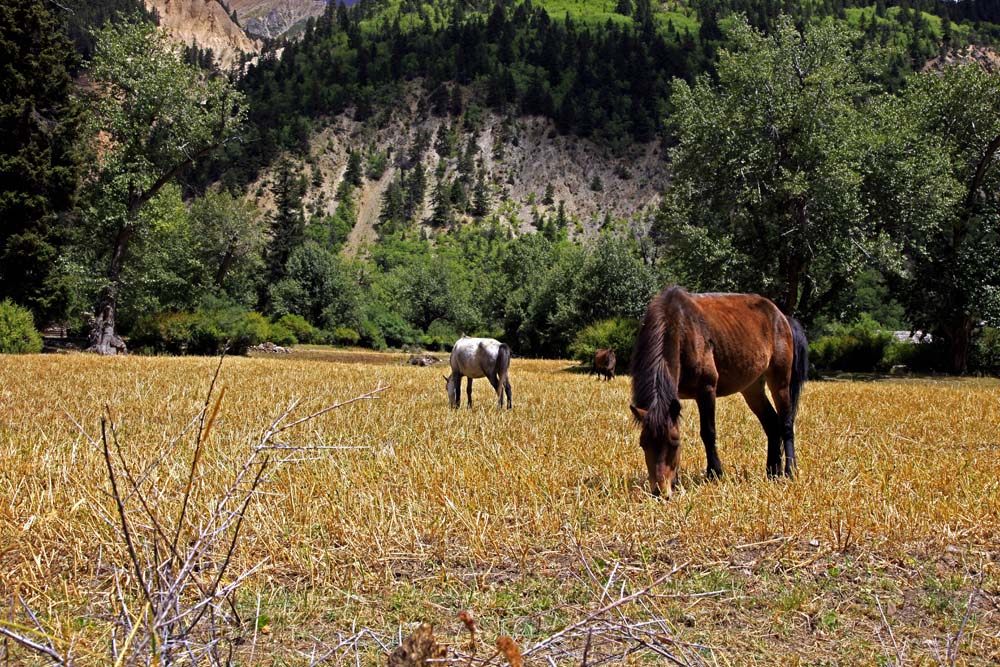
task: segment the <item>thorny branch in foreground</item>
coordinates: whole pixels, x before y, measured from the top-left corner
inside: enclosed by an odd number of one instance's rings
[[[360,448],[329,446],[295,446],[275,441],[276,436],[336,409],[358,401],[374,399],[390,387],[380,387],[349,400],[334,404],[288,422],[299,401],[294,401],[270,423],[219,497],[197,509],[193,501],[203,477],[199,471],[204,449],[220,411],[225,390],[214,392],[222,367],[221,357],[200,412],[139,475],[130,468],[110,407],[106,406],[99,439],[92,438],[71,418],[88,442],[101,453],[106,468],[115,513],[104,517],[126,549],[126,563],[113,568],[106,580],[114,592],[108,595],[111,624],[110,654],[102,659],[118,667],[137,665],[205,664],[231,665],[246,630],[232,597],[242,584],[265,563],[261,562],[236,575],[229,570],[238,545],[247,512],[262,486],[282,465],[295,461],[302,451]],[[22,600],[26,612],[35,622],[37,630],[0,619],[0,635],[57,664],[72,665],[75,661],[71,647],[61,652]],[[196,423],[191,463],[180,481],[180,492],[169,487],[170,474],[155,474]],[[258,635],[252,632],[251,655]],[[204,582],[204,573],[214,570],[214,575]],[[88,661],[101,656],[85,656]]]

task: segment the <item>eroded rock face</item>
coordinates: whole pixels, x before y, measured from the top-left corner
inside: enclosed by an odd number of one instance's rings
[[[267,38],[275,38],[290,30],[297,25],[305,22],[308,18],[321,15],[327,6],[327,0],[228,0],[227,5],[236,12],[240,24],[249,34]],[[354,4],[353,0],[349,0],[343,4],[349,5]]]
[[[987,46],[973,45],[968,45],[958,50],[952,50],[941,56],[928,60],[921,71],[937,71],[951,65],[975,63],[985,71],[991,73],[1000,72],[1000,54],[994,49]]]
[[[256,53],[259,49],[259,43],[247,36],[241,27],[234,23],[224,7],[218,0],[146,0],[147,8],[156,11],[160,18],[160,24],[171,36],[175,41],[188,45],[195,43],[200,47],[211,49],[222,68],[227,68],[236,61],[240,53]]]

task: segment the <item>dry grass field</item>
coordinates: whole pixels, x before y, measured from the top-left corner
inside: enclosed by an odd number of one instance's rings
[[[384,386],[377,399],[354,402],[282,433],[274,442],[302,447],[289,463],[268,468],[247,510],[223,585],[259,565],[233,589],[232,600],[244,624],[236,662],[263,665],[374,664],[421,620],[433,623],[438,637],[468,655],[472,650],[458,612],[471,609],[479,623],[478,658],[454,664],[507,664],[492,647],[507,634],[527,653],[525,664],[582,665],[613,622],[691,665],[994,665],[1000,663],[1000,384],[991,380],[920,380],[812,382],[806,385],[797,428],[800,478],[792,484],[765,479],[765,442],[759,425],[738,396],[719,401],[718,433],[725,478],[706,483],[695,406],[685,401],[682,491],[666,503],[638,491],[645,477],[637,431],[629,421],[629,378],[603,383],[571,369],[571,362],[513,360],[513,411],[499,411],[486,380],[476,381],[474,409],[448,410],[441,367],[405,366],[405,355],[305,351],[288,356],[225,359],[214,394],[226,391],[200,453],[180,541],[193,538],[272,421],[296,398],[304,399],[288,420]],[[124,602],[136,619],[143,613],[121,536],[100,435],[102,414],[110,413],[123,464],[135,473],[163,459],[141,486],[166,525],[178,516],[196,442],[191,422],[203,408],[217,359],[51,356],[0,357],[0,625],[17,630],[82,665],[111,664],[108,656],[131,640],[114,629],[114,611]],[[0,665],[43,664],[47,660],[0,636]],[[586,642],[552,651],[556,632],[593,617]],[[140,552],[147,532],[137,494],[123,498]],[[667,664],[652,648],[609,662],[624,665]],[[227,549],[212,553],[197,575],[207,582],[221,567]],[[599,618],[593,613],[666,576],[660,584]]]

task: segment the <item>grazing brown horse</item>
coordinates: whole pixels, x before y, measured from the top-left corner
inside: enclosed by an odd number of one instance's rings
[[[593,373],[597,374],[599,380],[602,377],[609,381],[614,378],[616,366],[616,356],[613,350],[609,349],[597,349],[595,353],[593,365]]]
[[[790,477],[795,473],[794,422],[799,397],[808,371],[808,345],[803,329],[795,319],[783,315],[771,300],[752,294],[690,294],[678,286],[665,287],[648,305],[632,356],[632,413],[641,426],[640,444],[644,451],[652,494],[671,496],[679,466],[680,434],[678,424],[681,411],[680,398],[696,400],[700,417],[700,432],[707,454],[707,477],[721,476],[722,468],[716,449],[715,398],[740,392],[761,423],[768,438],[767,475],[779,476],[782,469],[782,443],[784,447],[784,474]],[[774,401],[773,407],[765,393],[765,383]]]

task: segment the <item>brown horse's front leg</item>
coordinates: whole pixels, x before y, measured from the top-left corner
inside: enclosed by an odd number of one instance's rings
[[[723,470],[717,452],[716,444],[715,407],[716,395],[714,386],[710,386],[703,389],[698,395],[696,401],[699,409],[700,425],[700,435],[705,447],[707,462],[707,469],[706,476],[710,479],[721,477]]]

